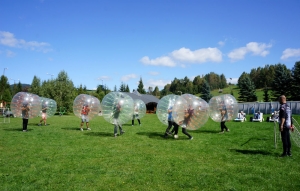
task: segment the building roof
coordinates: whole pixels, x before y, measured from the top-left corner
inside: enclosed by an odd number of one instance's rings
[[[132,92],[134,93],[125,92],[121,92],[124,93],[130,96],[133,100],[138,99],[142,100],[145,104],[152,103],[150,102],[158,103],[159,101],[160,100],[156,97],[152,95],[145,94],[141,94],[137,91]]]

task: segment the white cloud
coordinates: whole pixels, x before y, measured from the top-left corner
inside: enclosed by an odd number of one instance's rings
[[[121,81],[128,81],[128,80],[137,78],[138,76],[134,74],[128,74],[130,75],[126,75],[121,77]]]
[[[146,65],[163,66],[173,67],[176,66],[176,63],[174,62],[173,61],[170,57],[166,56],[159,57],[155,59],[150,60],[148,56],[145,56],[139,61]]]
[[[241,47],[234,50],[229,53],[228,56],[232,61],[235,61],[244,59],[245,55],[248,53],[252,53],[253,55],[265,57],[268,53],[269,55],[269,51],[268,49],[272,47],[272,44],[259,43],[255,42],[249,42],[245,47]]]
[[[6,56],[9,57],[14,57],[16,54],[13,52],[9,50],[6,51]]]
[[[222,60],[222,52],[217,48],[205,48],[192,51],[189,49],[184,47],[177,50],[172,51],[169,56],[164,56],[153,59],[151,59],[147,56],[145,56],[139,60],[144,64],[147,65],[161,66],[174,67],[177,65],[182,66],[180,67],[185,67],[186,63],[194,63],[215,62],[221,62]],[[176,64],[178,63],[176,62],[182,62],[180,63]]]
[[[30,41],[28,42],[22,39],[16,39],[12,33],[4,31],[0,31],[0,44],[11,47],[16,48],[21,48],[28,49],[36,51],[48,52],[52,50],[50,48],[50,44],[44,42]]]
[[[159,72],[151,71],[147,73],[151,74],[149,75],[155,76],[159,75]]]
[[[157,80],[149,79],[151,80],[147,80],[144,85],[146,90],[147,89],[150,87],[153,87],[153,91],[154,89],[157,85],[159,89],[163,89],[166,84],[170,84],[171,82],[171,80]]]
[[[220,50],[216,48],[204,48],[193,51],[192,51],[189,49],[184,47],[174,51],[171,54],[174,59],[184,62],[195,63],[202,63],[211,61],[212,62],[221,62],[222,60],[222,54]]]
[[[107,76],[101,76],[97,78],[97,80],[102,81],[102,80],[105,81],[110,81],[111,79],[111,77]]]
[[[284,50],[282,55],[281,58],[282,59],[286,59],[292,57],[300,57],[300,49],[294,49],[288,48]]]

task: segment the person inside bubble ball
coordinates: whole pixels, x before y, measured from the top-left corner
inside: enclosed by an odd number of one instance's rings
[[[28,102],[23,102],[23,104],[21,108],[22,113],[23,127],[23,132],[27,132],[27,128],[29,116],[29,112],[30,110]]]
[[[172,135],[173,132],[175,132],[176,126],[177,125],[177,132],[178,130],[178,125],[174,122],[172,115],[172,111],[173,107],[171,107],[173,106],[169,107],[168,112],[168,126],[165,132],[164,137],[165,138],[169,137],[168,136],[168,135]],[[173,125],[174,127],[172,131],[171,133],[170,130],[172,127]]]
[[[122,126],[119,122],[119,120],[120,112],[122,111],[121,102],[118,102],[114,109],[113,120],[114,118],[114,137],[117,137],[118,128],[119,128],[120,134],[121,135],[126,132],[124,130],[123,132]]]
[[[88,114],[90,110],[89,106],[87,105],[89,104],[84,104],[81,111],[81,119],[80,130],[83,131],[83,125],[85,121],[87,129],[87,130],[91,130],[89,127],[89,119]]]
[[[41,119],[39,124],[37,125],[41,126],[41,124],[44,120],[44,124],[46,127],[47,123],[46,125],[47,115],[47,110],[48,108],[46,103],[43,103],[42,108],[42,119]]]
[[[140,126],[141,124],[139,117],[139,113],[138,115],[139,109],[137,103],[135,103],[134,106],[134,111],[132,121],[132,126],[134,126],[134,120],[137,119]]]
[[[224,133],[225,128],[227,132],[231,131],[226,127],[225,123],[227,119],[227,111],[225,107],[224,106],[221,110],[220,108],[221,118],[221,124],[220,122],[221,129],[220,133]]]
[[[189,105],[188,109],[185,109],[184,112],[184,119],[181,124],[182,129],[182,133],[188,136],[191,141],[193,138],[187,131],[186,129],[189,124],[190,124],[192,117],[194,114],[194,110],[192,106],[193,105]],[[177,137],[178,131],[178,126],[176,129],[174,126],[175,133],[174,137]]]

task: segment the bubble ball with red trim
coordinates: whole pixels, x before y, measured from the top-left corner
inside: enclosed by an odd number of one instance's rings
[[[73,102],[73,109],[74,115],[80,118],[83,116],[81,115],[87,115],[89,119],[90,120],[99,115],[99,111],[101,111],[101,105],[99,99],[93,96],[85,94],[81,94],[77,96]]]

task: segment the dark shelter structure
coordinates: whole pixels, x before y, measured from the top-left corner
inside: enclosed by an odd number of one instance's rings
[[[125,92],[121,92],[124,93],[130,96],[133,100],[138,99],[142,100],[145,103],[147,110],[146,112],[149,113],[154,113],[156,112],[156,108],[159,101],[160,100],[156,97],[152,95],[145,94],[141,94],[137,91],[135,90],[131,93]]]

